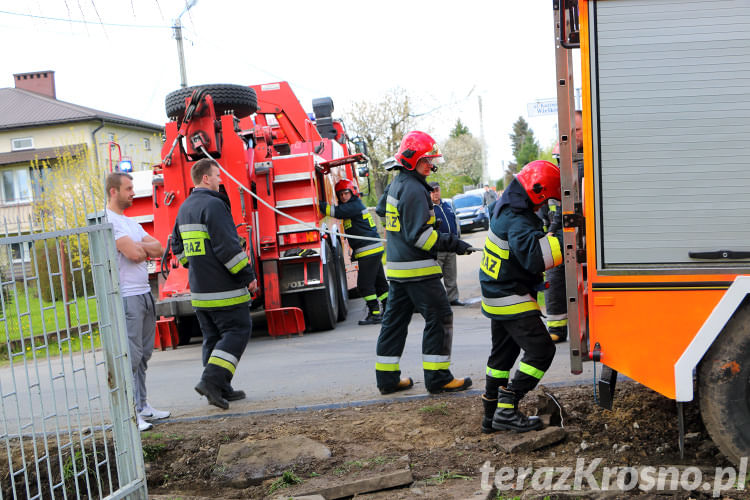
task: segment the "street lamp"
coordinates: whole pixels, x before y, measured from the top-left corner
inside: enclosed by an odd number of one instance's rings
[[[198,0],[189,0],[182,11],[177,17],[174,22],[173,28],[174,32],[174,37],[177,41],[178,55],[180,70],[181,83],[180,84],[182,88],[186,88],[187,84],[186,71],[184,59],[183,41],[182,34],[182,28],[180,18],[192,8],[196,4]]]

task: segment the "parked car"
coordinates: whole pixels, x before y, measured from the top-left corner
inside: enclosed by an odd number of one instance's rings
[[[487,230],[489,227],[489,213],[487,207],[483,205],[482,190],[475,190],[463,194],[455,195],[452,200],[456,213],[460,227],[462,232],[478,229],[483,229]]]

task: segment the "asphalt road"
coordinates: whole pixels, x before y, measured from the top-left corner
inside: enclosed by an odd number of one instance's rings
[[[360,326],[356,323],[367,314],[363,299],[350,300],[349,319],[338,324],[335,330],[274,339],[263,332],[250,341],[236,371],[232,386],[247,392],[247,399],[231,403],[229,413],[239,413],[320,405],[339,405],[365,401],[420,397],[426,394],[421,367],[421,344],[424,321],[418,313],[412,317],[404,354],[401,360],[402,374],[416,380],[412,390],[382,397],[375,386],[374,359],[379,325]],[[0,386],[5,398],[0,406],[6,421],[19,421],[18,432],[29,432],[22,425],[31,412],[37,415],[53,415],[65,419],[76,416],[79,407],[94,416],[95,424],[108,400],[103,351],[99,350],[85,355],[41,360],[37,363],[17,363],[14,370],[7,366],[0,370]],[[155,351],[148,367],[147,384],[150,403],[157,408],[170,410],[173,417],[220,416],[223,411],[209,404],[193,390],[202,372],[200,339],[194,339],[195,343],[172,350]],[[458,256],[458,281],[461,299],[471,304],[464,307],[454,307],[454,334],[451,370],[456,377],[470,376],[474,382],[472,389],[478,392],[483,389],[485,368],[491,345],[490,321],[480,313],[480,290],[477,276],[481,253],[466,256]],[[593,365],[587,362],[582,375],[570,375],[568,343],[558,344],[555,360],[541,382],[548,384],[593,384]],[[463,236],[474,246],[482,247],[487,231],[480,231]]]
[[[281,338],[259,336],[250,341],[236,371],[232,386],[246,391],[248,398],[243,401],[231,403],[230,412],[248,412],[258,410],[383,399],[391,399],[395,395],[381,396],[375,386],[374,358],[379,326],[358,326],[357,321],[366,315],[363,299],[352,299],[347,320],[338,324],[335,330]],[[480,292],[477,274],[481,254],[475,253],[467,256],[458,256],[458,280],[461,299],[473,303],[465,307],[454,307],[454,336],[451,369],[456,377],[470,376],[474,382],[473,389],[483,389],[485,367],[491,344],[488,319],[481,314],[479,300]],[[200,346],[195,338],[196,343],[173,350],[155,352],[149,364],[147,382],[150,402],[156,407],[170,409],[175,417],[218,414],[223,411],[208,405],[193,389],[202,372]],[[421,341],[424,321],[418,313],[411,320],[405,351],[401,361],[402,375],[414,377],[415,387],[394,397],[406,397],[425,393],[421,365]],[[592,365],[587,362],[582,375],[570,375],[568,342],[558,345],[555,361],[543,379],[542,383],[593,383]],[[463,235],[474,246],[483,247],[486,230]]]

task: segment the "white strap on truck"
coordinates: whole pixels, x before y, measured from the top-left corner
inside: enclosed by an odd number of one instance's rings
[[[303,221],[283,212],[272,206],[249,189],[232,176],[218,161],[209,155],[205,148],[201,146],[200,148],[204,155],[216,164],[219,169],[238,186],[249,194],[258,201],[268,208],[280,215],[296,222],[308,229],[327,233],[335,236],[337,235],[345,238],[384,242],[387,240],[380,238],[351,235],[335,232],[328,229],[324,229]]]

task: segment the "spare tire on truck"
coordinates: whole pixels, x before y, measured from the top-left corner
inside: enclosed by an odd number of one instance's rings
[[[168,94],[165,99],[165,110],[168,117],[181,120],[186,110],[185,100],[197,89],[204,89],[212,98],[217,116],[232,110],[237,118],[243,118],[251,115],[257,111],[257,96],[254,89],[246,86],[231,84],[209,84],[189,87],[176,90]]]

